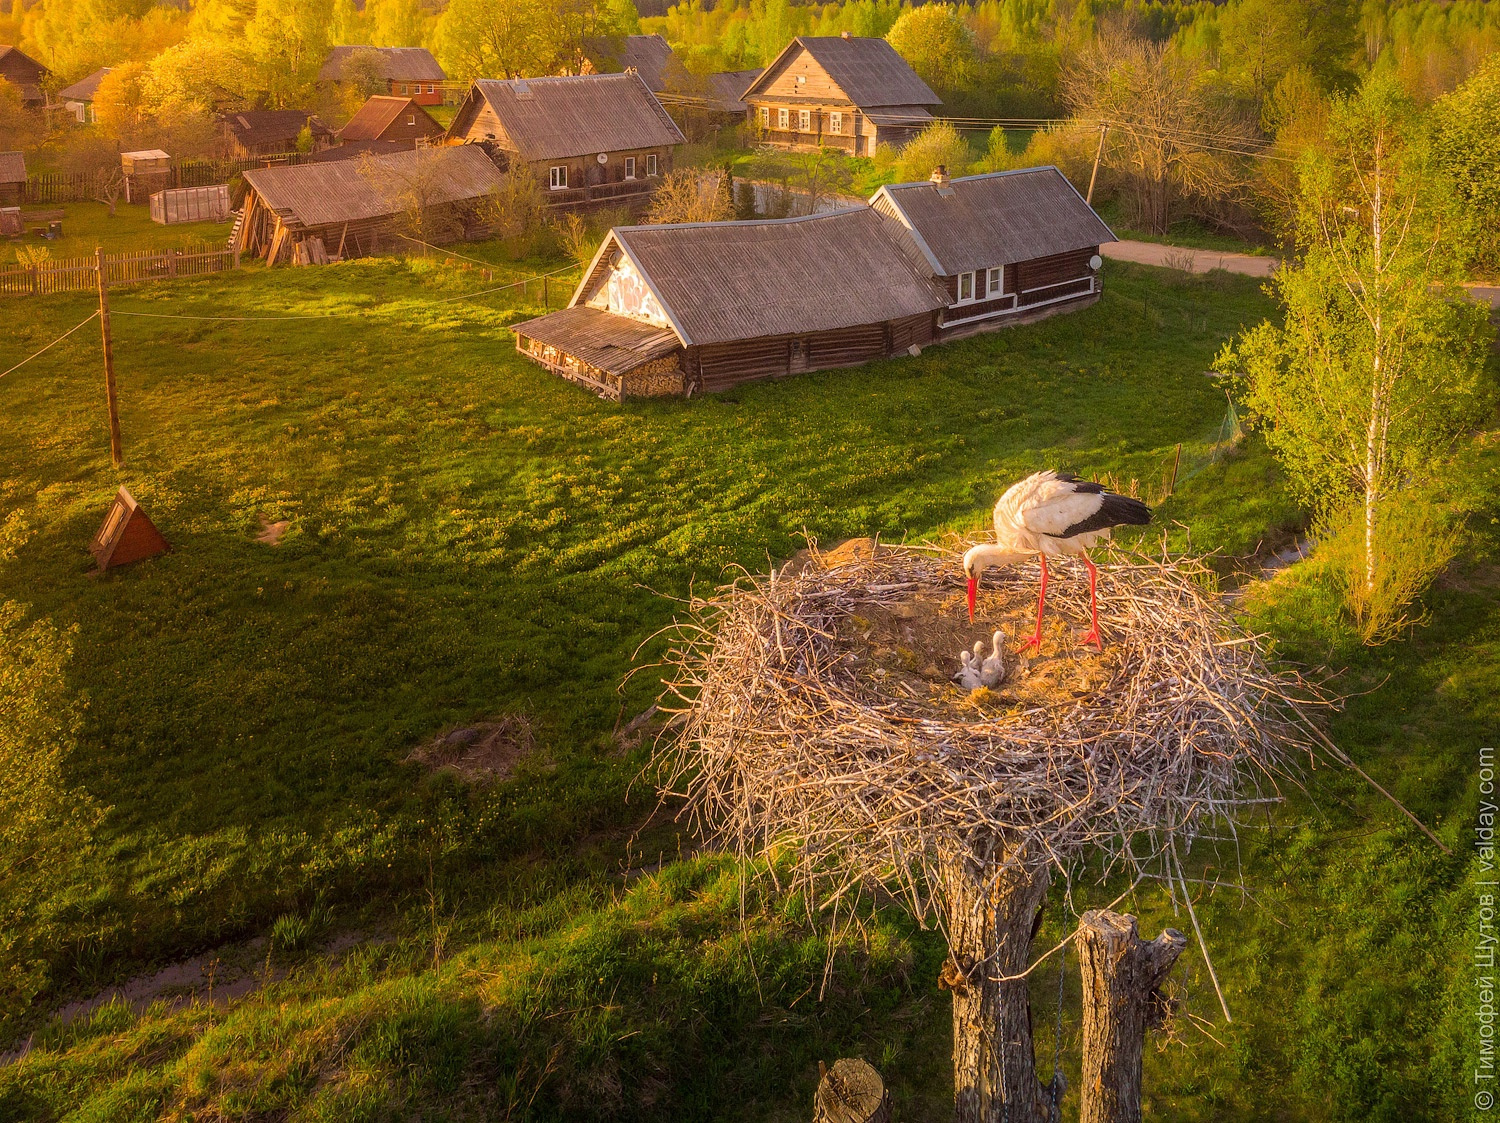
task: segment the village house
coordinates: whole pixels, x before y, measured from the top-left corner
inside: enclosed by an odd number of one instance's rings
[[[375,95],[371,97],[336,135],[340,145],[358,142],[395,142],[407,147],[416,147],[419,142],[437,140],[444,135],[445,129],[412,97]]]
[[[946,294],[900,245],[892,223],[868,207],[790,219],[620,227],[609,232],[565,310],[515,325],[517,348],[531,360],[610,399],[723,390],[744,381],[859,364],[926,345],[935,339]]]
[[[386,93],[391,96],[410,97],[420,105],[438,105],[443,103],[446,74],[431,52],[424,48],[400,47],[375,47],[355,45],[339,45],[330,48],[329,54],[318,75],[319,82],[339,82],[345,79],[344,66],[355,53],[372,55],[377,59],[377,75],[386,82]]]
[[[929,108],[940,104],[940,100],[884,39],[855,37],[846,33],[836,37],[801,36],[794,39],[744,91],[741,98],[748,106],[748,120],[766,143],[790,149],[837,148],[858,156],[873,156],[877,145],[901,146],[933,121]]]
[[[264,156],[281,155],[296,151],[304,126],[310,130],[312,138],[312,151],[318,151],[331,145],[335,139],[333,132],[314,115],[304,110],[248,110],[224,115],[219,120],[221,144],[227,157],[238,159],[250,159]]]
[[[8,81],[20,90],[23,107],[31,109],[41,108],[48,104],[44,83],[50,73],[49,69],[14,46],[0,44],[0,78]]]
[[[747,108],[740,96],[747,86],[763,72],[758,69],[698,75],[690,73],[661,34],[626,36],[618,60],[620,70],[639,74],[653,94],[657,95],[679,123],[685,127],[689,119],[702,119],[712,127],[744,120]]]
[[[911,254],[928,268],[947,296],[942,335],[946,339],[995,326],[1019,314],[1031,319],[1041,312],[1096,302],[1100,292],[1100,245],[1117,239],[1057,167],[1049,166],[950,179],[940,167],[928,181],[881,187],[871,199],[873,210],[890,220],[905,238]]]
[[[566,76],[505,81],[481,79],[474,83],[446,132],[449,144],[481,144],[502,167],[529,167],[553,203],[569,205],[607,200],[644,203],[660,177],[671,171],[674,148],[685,141],[682,133],[637,73]]]
[[[93,103],[101,81],[114,68],[104,67],[94,72],[83,79],[61,90],[58,95],[67,111],[78,123],[89,124],[95,121]]]
[[[20,204],[27,177],[24,155],[21,151],[0,151],[0,206],[14,207]]]
[[[481,236],[488,231],[479,204],[502,184],[501,173],[480,148],[431,147],[360,159],[245,171],[246,201],[231,238],[231,248],[238,253],[258,255],[272,265],[297,258],[297,246],[317,240],[317,252],[310,257],[348,258],[376,253],[382,242],[401,244],[399,224],[419,216],[425,240],[442,242]]]

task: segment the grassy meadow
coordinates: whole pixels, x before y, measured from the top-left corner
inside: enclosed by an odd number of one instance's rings
[[[0,1066],[0,1119],[803,1119],[822,1059],[863,1054],[888,1077],[901,1120],[943,1118],[951,1105],[949,998],[936,987],[942,940],[889,909],[835,956],[823,999],[826,945],[791,902],[756,884],[742,907],[737,869],[675,828],[641,775],[650,746],[614,733],[656,697],[656,634],[691,585],[786,558],[805,542],[978,531],[1006,482],[1050,465],[1159,491],[1181,444],[1180,483],[1157,517],[1173,547],[1218,553],[1221,571],[1302,529],[1273,462],[1254,438],[1211,458],[1227,410],[1223,388],[1204,373],[1226,337],[1274,311],[1254,281],[1216,273],[1193,278],[1110,262],[1102,302],[1082,312],[848,371],[813,374],[692,401],[604,403],[519,358],[506,325],[541,311],[537,291],[486,294],[476,272],[419,259],[242,273],[117,292],[112,301],[126,468],[110,467],[96,335],[87,329],[0,382],[0,596],[75,632],[70,678],[87,710],[68,778],[109,809],[79,868],[35,907],[26,952],[40,967],[29,990],[0,994],[0,1051],[30,1040],[30,1052]],[[1477,870],[1465,853],[1476,804],[1475,752],[1500,731],[1499,447],[1479,437],[1461,495],[1477,529],[1475,548],[1426,600],[1431,621],[1405,641],[1367,652],[1347,642],[1315,560],[1251,587],[1245,609],[1291,659],[1330,667],[1352,699],[1329,733],[1457,851],[1447,858],[1358,781],[1320,765],[1283,809],[1243,835],[1234,889],[1205,890],[1197,907],[1235,1021],[1225,1024],[1195,943],[1177,968],[1185,1011],[1147,1057],[1148,1115],[1165,1120],[1467,1118],[1467,959]],[[48,1013],[165,963],[218,949],[263,957],[264,986],[235,1001],[113,1002],[66,1023]],[[506,783],[471,786],[408,759],[442,730],[502,714],[524,717],[538,745]],[[127,484],[174,546],[173,553],[99,579],[87,543],[118,485]],[[15,303],[0,349],[3,370],[89,315],[85,295]],[[1050,902],[1040,948],[1121,887],[1086,883]],[[1051,1074],[1058,972],[1051,964],[1034,978],[1039,1072]],[[1078,993],[1068,976],[1060,1046],[1071,1089],[1078,1085]],[[1189,923],[1152,890],[1128,901],[1148,932]],[[1197,872],[1221,875],[1236,854],[1201,850]],[[496,285],[556,263],[518,263],[497,272]],[[256,541],[264,525],[286,520],[279,545]]]
[[[107,204],[92,202],[28,206],[26,212],[57,210],[64,212],[61,238],[50,240],[28,235],[23,242],[27,247],[45,247],[53,259],[67,259],[92,256],[97,245],[109,253],[198,249],[205,245],[222,249],[231,228],[230,223],[199,222],[163,225],[152,222],[147,204],[127,205],[122,199],[117,205],[115,214],[110,216]],[[0,265],[13,263],[16,259],[14,244],[0,244]],[[28,230],[43,224],[28,220],[23,212],[23,223]]]

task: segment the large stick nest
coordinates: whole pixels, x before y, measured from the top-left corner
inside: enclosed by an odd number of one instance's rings
[[[957,550],[867,547],[799,558],[774,575],[744,577],[691,604],[669,659],[677,671],[668,691],[681,734],[662,746],[666,786],[687,798],[691,815],[708,838],[750,857],[787,844],[795,850],[799,878],[820,881],[824,903],[864,884],[900,890],[920,917],[929,913],[939,853],[961,848],[992,871],[1000,858],[1066,869],[1079,854],[1096,851],[1143,874],[1216,821],[1231,823],[1248,804],[1272,799],[1301,740],[1296,699],[1312,693],[1297,676],[1269,667],[1258,642],[1227,614],[1201,564],[1111,552],[1099,569],[1098,596],[1103,652],[1076,646],[1076,633],[1087,625],[1088,588],[1082,563],[1053,563],[1045,643],[1031,659],[1013,653],[1033,624],[1039,571],[1035,564],[987,574],[972,627],[967,621],[960,556]],[[1007,673],[999,687],[969,692],[951,681],[962,652],[997,629],[1005,633]]]

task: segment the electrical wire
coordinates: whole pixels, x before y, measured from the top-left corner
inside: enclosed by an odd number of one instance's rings
[[[30,362],[41,355],[96,318],[100,313],[95,309],[86,319],[64,333],[30,356],[6,370],[0,373],[0,379]]]

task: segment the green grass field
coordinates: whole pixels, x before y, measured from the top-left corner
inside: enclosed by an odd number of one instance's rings
[[[1206,368],[1225,337],[1273,311],[1253,281],[1217,274],[1191,278],[1110,263],[1104,300],[1087,311],[853,370],[808,375],[699,400],[605,404],[518,358],[505,325],[540,311],[535,291],[454,300],[485,286],[475,274],[426,260],[235,274],[117,293],[115,310],[165,317],[309,316],[279,321],[115,317],[126,469],[110,468],[96,337],[85,331],[0,382],[0,513],[14,557],[0,556],[0,595],[77,632],[70,680],[88,707],[69,777],[110,809],[79,872],[38,907],[28,937],[47,970],[44,987],[0,1011],[7,1040],[35,1034],[31,1053],[0,1069],[0,1120],[191,1118],[394,1119],[803,1119],[822,1058],[863,1054],[887,1074],[902,1120],[942,1118],[951,1104],[948,997],[935,986],[942,942],[890,910],[839,955],[823,1002],[824,945],[792,901],[752,893],[743,929],[734,867],[709,854],[627,881],[620,872],[691,848],[637,782],[647,753],[610,735],[656,695],[650,672],[622,682],[691,584],[786,557],[804,541],[978,530],[1005,482],[1046,465],[1158,488],[1180,442],[1184,471],[1157,519],[1176,546],[1221,553],[1220,569],[1301,527],[1273,463],[1253,438],[1224,460],[1209,458],[1227,403]],[[1465,850],[1476,804],[1475,751],[1500,730],[1496,549],[1500,452],[1480,440],[1469,457],[1476,549],[1427,599],[1432,622],[1407,641],[1366,653],[1345,642],[1315,563],[1254,589],[1247,608],[1290,658],[1331,665],[1353,697],[1331,734],[1459,851],[1448,859],[1351,776],[1318,768],[1266,828],[1242,836],[1243,893],[1220,887],[1197,906],[1235,1019],[1225,1026],[1195,946],[1178,967],[1188,1014],[1147,1062],[1148,1115],[1169,1120],[1466,1118],[1467,956],[1477,871]],[[230,1005],[110,1006],[65,1026],[47,1011],[171,960],[270,934],[302,931],[260,947],[270,985]],[[471,787],[407,762],[412,749],[450,725],[506,713],[528,718],[541,748],[509,783]],[[170,554],[100,580],[84,548],[120,482],[128,484],[175,547]],[[83,295],[16,304],[19,329],[0,338],[2,370],[89,314]],[[1036,976],[1039,1070],[1050,1073],[1057,974]],[[1188,924],[1154,891],[1129,901],[1147,931]],[[1078,1086],[1077,982],[1063,1021],[1064,1066]],[[1072,926],[1055,893],[1039,948]],[[1088,884],[1072,900],[1080,911],[1119,891]],[[254,541],[264,521],[291,522],[276,547]],[[503,267],[495,282],[552,266]]]
[[[127,204],[121,200],[112,216],[105,204],[92,202],[27,207],[23,213],[23,221],[28,229],[39,224],[25,220],[28,212],[61,210],[65,212],[61,238],[49,240],[27,235],[24,245],[46,247],[54,259],[92,256],[97,245],[108,253],[117,253],[150,250],[196,249],[206,244],[214,248],[222,248],[231,228],[229,223],[186,223],[167,226],[152,222],[148,206]],[[0,264],[15,262],[14,243],[0,243]]]

